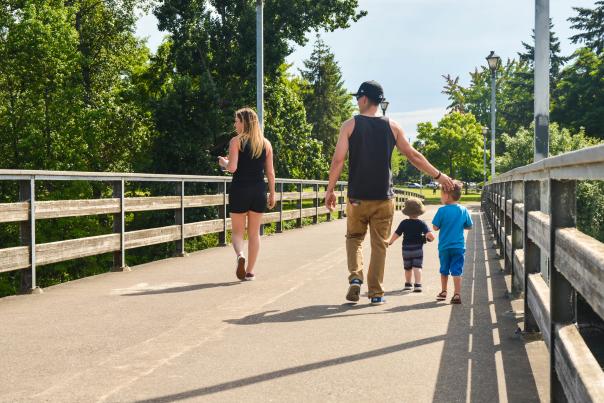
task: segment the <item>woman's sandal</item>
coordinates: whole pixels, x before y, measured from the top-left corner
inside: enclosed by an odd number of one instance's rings
[[[246,260],[244,255],[240,255],[237,257],[237,261],[236,276],[239,280],[245,280],[246,274],[245,264]]]
[[[438,301],[442,301],[446,299],[447,295],[447,291],[442,291],[436,296],[436,300]]]
[[[454,294],[452,298],[451,299],[450,303],[453,304],[460,304],[462,303],[461,299],[460,294]]]

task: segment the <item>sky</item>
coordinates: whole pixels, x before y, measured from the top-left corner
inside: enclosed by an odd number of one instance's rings
[[[504,59],[516,57],[518,52],[523,50],[522,41],[529,42],[534,23],[534,0],[359,0],[360,8],[368,11],[368,15],[347,29],[321,34],[334,53],[342,71],[345,86],[354,93],[362,81],[374,79],[382,84],[390,104],[387,114],[400,123],[411,138],[415,137],[417,123],[427,121],[437,122],[445,113],[448,100],[441,92],[444,82],[442,75],[460,76],[463,85],[469,82],[469,72],[481,65],[486,65],[485,57],[491,49]],[[595,0],[550,0],[550,13],[556,34],[560,38],[562,54],[571,54],[576,47],[568,39],[573,33],[567,18],[575,14],[571,7],[593,7]],[[141,18],[137,25],[137,36],[148,38],[148,45],[154,52],[164,36],[156,27],[157,22],[151,14]],[[303,65],[303,61],[310,56],[315,34],[309,33],[310,42],[305,46],[297,49],[287,60],[296,74]]]

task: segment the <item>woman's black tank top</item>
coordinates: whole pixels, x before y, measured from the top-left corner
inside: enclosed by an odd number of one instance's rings
[[[232,183],[245,184],[264,183],[266,154],[266,148],[265,146],[259,158],[252,158],[251,149],[248,142],[243,149],[239,151],[237,169],[233,175]]]

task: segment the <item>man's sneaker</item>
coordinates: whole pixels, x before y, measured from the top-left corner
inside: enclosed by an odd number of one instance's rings
[[[246,273],[244,279],[244,281],[251,281],[255,280],[255,274],[253,273]]]
[[[412,283],[406,282],[405,282],[404,286],[403,291],[408,291],[413,289],[413,287]]]
[[[422,285],[418,283],[416,283],[414,284],[414,288],[413,292],[422,292]]]
[[[353,279],[350,283],[348,291],[346,296],[346,300],[353,302],[358,302],[359,300],[362,281],[358,279]]]
[[[384,297],[382,296],[378,297],[372,297],[371,300],[371,305],[381,305],[385,303],[386,301]]]

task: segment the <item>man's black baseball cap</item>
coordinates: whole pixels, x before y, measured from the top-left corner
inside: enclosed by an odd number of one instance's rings
[[[373,80],[367,81],[362,83],[357,92],[352,95],[358,98],[362,96],[366,96],[370,99],[376,102],[381,102],[385,99],[384,94],[383,87],[377,82]]]

